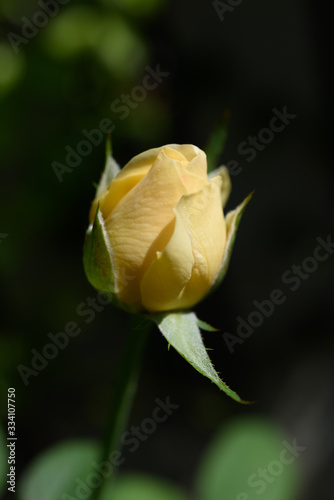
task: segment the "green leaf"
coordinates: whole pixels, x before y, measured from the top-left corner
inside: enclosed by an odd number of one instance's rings
[[[159,329],[170,345],[171,345],[198,371],[203,375],[207,377],[229,396],[237,402],[248,403],[244,401],[220,379],[211,362],[204,345],[198,325],[198,320],[194,312],[177,312],[158,315],[151,315],[151,319],[156,322]]]
[[[97,189],[96,193],[96,197],[100,195],[105,189],[107,189],[112,180],[116,177],[120,170],[119,166],[112,156],[112,149],[111,134],[109,134],[106,143],[106,160],[105,167],[100,179]]]
[[[215,128],[209,140],[205,150],[207,157],[208,173],[212,171],[217,166],[218,160],[223,151],[226,143],[228,132],[228,128],[231,112],[230,114],[230,110],[226,110],[223,115],[221,119]]]
[[[92,285],[99,291],[114,292],[114,278],[112,268],[110,243],[106,232],[103,218],[98,206],[95,216],[93,226],[88,229],[85,240],[83,262],[84,260],[84,268],[87,278]]]
[[[198,471],[196,475],[197,481],[196,487],[198,500],[220,500],[224,499],[243,500],[249,500],[257,498],[265,500],[290,500],[296,498],[299,480],[299,476],[297,468],[299,458],[293,456],[288,446],[293,444],[293,440],[286,438],[273,423],[265,419],[252,417],[235,420],[229,426],[225,426],[218,434],[204,455]],[[259,471],[265,469],[267,479],[261,477]],[[282,462],[287,461],[291,460],[291,464]]]
[[[236,236],[239,225],[241,218],[246,206],[252,197],[254,193],[252,191],[246,198],[237,208],[227,214],[225,218],[226,223],[227,237],[225,252],[221,268],[214,284],[211,289],[209,293],[212,293],[219,285],[225,276],[227,272],[229,265]]]
[[[83,491],[82,481],[86,486],[89,482],[89,475],[94,471],[93,462],[99,459],[99,448],[96,444],[86,441],[73,441],[57,445],[40,455],[28,468],[23,474],[18,484],[19,500],[59,500],[65,498],[81,498],[76,494],[80,484]]]
[[[114,482],[106,483],[101,500],[183,500],[187,500],[188,498],[181,489],[169,482],[168,481],[144,475],[134,474],[126,474],[118,477]]]

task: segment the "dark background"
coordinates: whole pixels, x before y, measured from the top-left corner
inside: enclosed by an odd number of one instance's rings
[[[113,135],[114,156],[121,165],[143,150],[169,143],[192,143],[204,149],[213,128],[226,108],[231,110],[229,137],[220,163],[238,160],[242,172],[232,177],[233,190],[226,209],[233,209],[254,188],[256,193],[243,215],[228,275],[217,292],[195,308],[200,318],[222,329],[217,333],[203,334],[216,368],[227,383],[244,398],[258,400],[252,408],[236,404],[190,367],[155,330],[150,336],[131,420],[134,424],[152,413],[155,398],[169,397],[181,407],[126,463],[126,468],[165,475],[191,491],[197,464],[205,447],[217,430],[238,415],[259,414],[268,417],[308,449],[301,459],[303,482],[300,500],[322,498],[333,490],[334,434],[332,291],[334,260],[333,254],[293,291],[282,280],[282,274],[312,255],[318,239],[333,234],[332,155],[332,93],[329,13],[323,5],[301,0],[245,1],[220,18],[211,1],[71,1],[15,54],[7,38],[8,32],[21,34],[23,15],[30,19],[40,7],[33,1],[2,0],[0,58],[1,237],[0,258],[3,283],[1,301],[2,311],[0,401],[2,418],[6,419],[6,388],[17,388],[17,425],[20,441],[19,470],[41,451],[62,440],[75,437],[101,437],[127,321],[123,313],[106,306],[89,324],[75,312],[79,304],[96,295],[83,275],[82,249],[89,208],[104,161],[104,141],[59,182],[51,165],[54,160],[65,164],[66,146],[74,147],[83,139],[82,130],[97,128],[101,118],[110,118],[116,126]],[[40,352],[48,341],[47,334],[61,332],[68,321],[76,321],[82,332],[25,387],[16,367],[20,364],[30,366],[33,348]],[[253,300],[264,301],[278,287],[287,298],[231,355],[222,333],[236,333],[238,316],[246,319],[255,308]],[[157,66],[170,74],[123,120],[110,109],[111,103],[141,83],[148,70]],[[274,109],[285,108],[297,117],[249,162],[238,150],[240,144],[269,125]]]

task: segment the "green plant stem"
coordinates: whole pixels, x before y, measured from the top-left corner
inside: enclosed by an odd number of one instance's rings
[[[113,395],[111,400],[111,404],[108,416],[108,423],[102,446],[101,462],[111,462],[109,457],[112,452],[121,450],[121,443],[120,438],[126,427],[136,391],[139,373],[142,357],[148,334],[154,324],[148,321],[144,322],[142,318],[131,314],[129,327],[121,359],[117,371]],[[100,500],[105,482],[103,481],[93,494],[91,499]]]

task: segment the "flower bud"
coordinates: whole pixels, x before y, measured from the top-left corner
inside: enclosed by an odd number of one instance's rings
[[[111,272],[100,269],[101,286],[90,280],[98,288],[113,290],[119,302],[134,311],[158,312],[191,308],[206,295],[217,279],[224,261],[227,237],[227,232],[223,209],[230,191],[230,181],[226,167],[218,169],[208,179],[206,154],[196,146],[172,144],[146,151],[136,156],[106,185],[100,186],[90,212],[90,224],[98,219],[105,242],[102,246],[109,253]]]

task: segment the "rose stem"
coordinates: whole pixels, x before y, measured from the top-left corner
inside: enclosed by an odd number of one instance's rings
[[[118,366],[114,389],[110,407],[107,427],[103,442],[101,458],[101,462],[110,462],[109,455],[114,451],[121,451],[121,445],[120,438],[126,427],[137,387],[139,372],[145,345],[149,332],[153,326],[153,323],[133,314],[130,314],[129,326],[125,343],[121,359]],[[92,497],[95,500],[100,500],[105,482],[101,475],[101,484],[96,488]]]

